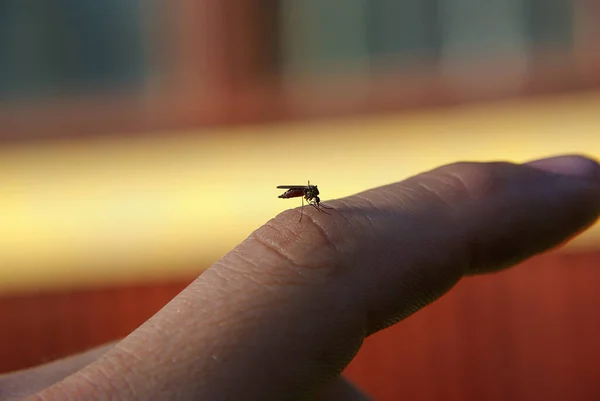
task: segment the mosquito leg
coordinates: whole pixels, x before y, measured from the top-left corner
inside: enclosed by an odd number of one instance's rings
[[[303,215],[304,199],[304,197],[301,198],[302,200],[301,213],[299,222],[301,222]]]
[[[322,209],[323,205],[319,203],[313,202],[309,204],[314,207],[314,208],[320,212],[330,215],[332,214],[327,212],[326,211]],[[331,207],[330,209],[332,209]]]
[[[323,205],[321,204],[316,204],[318,205],[317,208],[320,212],[330,215],[332,214],[330,213],[329,213],[324,210],[323,209]]]

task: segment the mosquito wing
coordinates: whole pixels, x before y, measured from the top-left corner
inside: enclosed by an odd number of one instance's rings
[[[277,186],[278,189],[296,189],[303,190],[301,189],[306,189],[310,188],[304,185],[283,185],[281,186]]]

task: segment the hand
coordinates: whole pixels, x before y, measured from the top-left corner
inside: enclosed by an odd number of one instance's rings
[[[568,156],[519,165],[504,163],[461,163],[439,168],[401,182],[326,203],[334,208],[331,217],[306,207],[303,221],[298,224],[298,209],[286,211],[264,225],[208,270],[146,323],[120,342],[78,356],[0,378],[0,394],[11,393],[14,400],[34,394],[36,400],[138,399],[177,400],[363,400],[368,399],[340,377],[340,373],[355,355],[365,337],[403,319],[441,296],[466,275],[484,273],[507,267],[560,244],[594,223],[600,213],[600,165],[583,157]]]

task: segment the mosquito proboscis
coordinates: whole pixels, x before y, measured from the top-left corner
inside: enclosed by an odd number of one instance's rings
[[[326,212],[324,209],[332,209],[334,208],[322,204],[319,195],[319,191],[316,185],[311,185],[309,180],[307,185],[285,185],[277,186],[278,189],[286,189],[286,191],[277,198],[286,199],[300,197],[302,198],[302,204],[300,220],[301,222],[303,214],[304,200],[306,200],[308,204],[312,206],[320,212],[330,215],[331,213]]]

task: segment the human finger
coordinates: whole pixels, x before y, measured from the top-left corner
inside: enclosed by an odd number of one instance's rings
[[[80,391],[92,380],[108,391],[158,399],[231,399],[294,400],[316,395],[321,386],[337,377],[357,351],[366,336],[402,319],[441,296],[466,274],[489,272],[505,267],[560,244],[594,222],[600,211],[600,186],[597,177],[600,167],[590,160],[570,157],[585,169],[569,171],[563,158],[545,164],[517,165],[509,163],[460,163],[440,168],[395,184],[370,190],[335,202],[332,217],[310,210],[299,225],[297,211],[286,211],[262,227],[202,275],[168,305],[104,357],[54,388],[62,395],[75,385]]]

